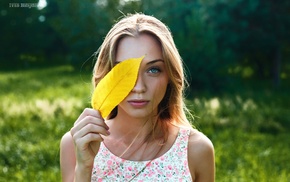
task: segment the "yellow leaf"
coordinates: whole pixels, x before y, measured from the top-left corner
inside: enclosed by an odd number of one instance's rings
[[[97,85],[93,93],[91,104],[94,109],[99,110],[103,118],[106,118],[117,105],[130,93],[134,86],[136,82],[138,75],[138,71],[142,60],[143,60],[144,56],[138,58],[131,58],[123,61],[117,64]]]

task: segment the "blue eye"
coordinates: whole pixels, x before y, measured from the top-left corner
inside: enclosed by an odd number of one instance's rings
[[[148,71],[148,73],[156,74],[161,72],[162,71],[158,68],[150,68]]]

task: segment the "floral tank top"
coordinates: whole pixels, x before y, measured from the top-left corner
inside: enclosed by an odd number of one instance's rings
[[[101,143],[99,151],[94,160],[94,164],[92,172],[91,182],[100,182],[104,181],[115,182],[126,182],[130,181],[139,182],[148,182],[146,181],[155,182],[188,182],[192,181],[191,175],[189,170],[187,152],[190,129],[186,129],[182,128],[179,132],[177,137],[174,143],[170,149],[166,153],[159,157],[149,161],[136,161],[126,160],[112,154],[103,143]]]

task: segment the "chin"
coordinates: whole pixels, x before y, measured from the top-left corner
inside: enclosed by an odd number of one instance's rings
[[[153,117],[154,116],[152,112],[150,111],[145,111],[141,109],[139,110],[130,110],[124,113],[128,114],[126,115],[129,117],[137,119],[148,119]]]

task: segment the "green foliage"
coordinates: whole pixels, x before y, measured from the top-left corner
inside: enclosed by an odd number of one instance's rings
[[[250,66],[254,71],[252,76],[261,79],[272,79],[275,86],[279,86],[280,82],[281,67],[286,64],[282,62],[284,61],[288,62],[289,52],[283,49],[290,46],[288,39],[290,35],[286,27],[290,27],[290,16],[289,11],[290,5],[289,1],[284,0],[280,1],[262,0],[238,0],[232,1],[222,0],[204,1],[202,5],[206,10],[207,15],[207,20],[206,22],[212,25],[212,29],[216,32],[216,43],[218,47],[218,51],[222,53],[220,59],[232,61],[237,65],[245,67]],[[236,59],[233,59],[233,57],[223,56],[223,50],[231,51],[234,54]]]
[[[196,96],[188,100],[188,104],[195,114],[195,120],[193,124],[210,138],[213,142],[215,147],[216,165],[216,181],[221,181],[230,182],[235,181],[239,182],[254,181],[272,182],[279,181],[287,182],[290,178],[290,165],[286,162],[290,159],[288,154],[290,150],[289,136],[290,126],[290,115],[287,104],[289,98],[287,91],[275,93],[263,90],[244,90],[234,93],[228,93],[218,96],[212,96],[204,95]]]
[[[91,74],[79,71],[70,66],[59,67],[36,70],[8,72],[0,72],[0,134],[0,181],[60,181],[59,156],[59,143],[63,134],[71,128],[75,120],[85,107],[90,107],[91,84],[90,80]],[[214,142],[216,154],[217,181],[237,181],[241,182],[246,181],[289,181],[290,175],[289,153],[290,149],[289,137],[290,125],[288,106],[289,102],[289,90],[284,92],[272,92],[265,90],[244,90],[240,92],[216,96],[208,95],[198,95],[187,99],[187,103],[194,112],[195,118],[194,125],[207,135]]]
[[[0,162],[0,181],[60,181],[59,164],[59,142],[62,135],[66,131],[72,126],[75,119],[79,115],[83,108],[89,106],[90,84],[88,74],[82,74],[75,71],[70,67],[60,67],[42,70],[21,71],[10,73],[0,73],[1,86],[0,95],[1,104],[0,105],[0,131],[1,135],[0,150],[1,161]]]
[[[224,77],[223,73],[227,65],[224,61],[218,59],[218,54],[215,39],[215,34],[211,28],[205,22],[205,10],[198,1],[190,1],[186,2],[182,0],[168,1],[152,1],[153,2],[147,1],[145,2],[155,8],[152,9],[148,8],[145,12],[154,13],[154,15],[163,20],[168,25],[172,32],[178,49],[184,61],[189,80],[193,89],[197,90],[202,89],[215,90],[220,89],[226,81],[220,82]],[[155,10],[161,8],[165,8],[168,12],[160,11]],[[170,14],[170,18],[168,18],[168,14]],[[150,7],[148,5],[144,7]]]
[[[103,38],[107,32],[113,22],[107,15],[103,7],[101,6],[96,6],[96,1],[61,1],[49,0],[47,8],[44,9],[44,13],[48,18],[47,22],[57,34],[61,36],[65,44],[67,51],[65,57],[64,57],[67,62],[76,67],[80,67],[84,61],[94,53],[102,43]]]
[[[37,66],[45,64],[47,62],[51,65],[56,63],[56,55],[63,53],[63,44],[61,38],[54,32],[49,24],[45,21],[41,21],[41,18],[45,18],[42,11],[41,11],[35,7],[29,8],[22,7],[20,6],[26,2],[20,1],[14,1],[5,0],[1,1],[0,18],[0,24],[2,25],[0,31],[1,36],[0,39],[1,43],[0,58],[0,67],[2,70],[8,68],[22,68],[29,67],[32,65]],[[38,2],[37,0],[33,0],[26,4],[29,4],[35,6]],[[12,5],[14,3],[19,7],[13,7]],[[54,53],[52,58],[52,52]]]
[[[154,16],[166,23],[171,30],[175,41],[187,68],[190,82],[193,90],[209,90],[213,92],[219,91],[230,85],[237,87],[242,87],[240,80],[268,80],[268,86],[271,80],[276,88],[288,81],[290,71],[289,64],[290,52],[289,35],[290,24],[289,1],[285,0],[278,1],[266,0],[200,0],[196,1],[184,0],[98,0],[80,1],[74,0],[68,1],[46,0],[47,5],[44,9],[32,8],[16,8],[10,7],[9,0],[1,0],[0,21],[3,26],[0,30],[0,40],[4,47],[0,51],[0,69],[13,68],[29,68],[38,66],[71,64],[78,69],[93,53],[97,51],[109,29],[123,14],[141,12]]]

